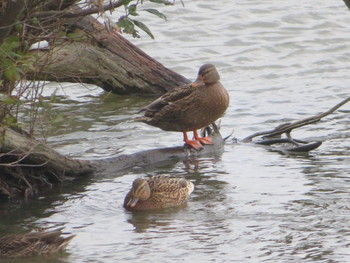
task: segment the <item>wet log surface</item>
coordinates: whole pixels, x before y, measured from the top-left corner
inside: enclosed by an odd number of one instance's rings
[[[92,162],[97,168],[96,173],[108,174],[119,173],[126,171],[132,168],[144,168],[165,162],[172,161],[186,160],[190,158],[197,157],[210,156],[222,154],[224,150],[224,144],[225,142],[221,135],[218,131],[211,134],[214,144],[212,145],[204,145],[202,149],[197,151],[193,149],[186,145],[175,147],[155,149],[148,150],[139,152],[132,154],[120,155],[112,158],[104,159]]]
[[[81,160],[69,158],[62,155],[52,149],[43,143],[36,140],[24,133],[8,128],[7,129],[1,128],[0,131],[3,135],[3,139],[0,146],[0,163],[0,199],[18,196],[22,196],[26,198],[34,196],[42,189],[52,187],[52,185],[66,180],[89,175],[111,175],[120,174],[127,171],[132,168],[152,166],[163,162],[172,161],[184,160],[195,157],[216,155],[223,153],[224,142],[218,130],[211,134],[214,144],[212,145],[204,145],[202,150],[197,151],[186,145],[182,146],[167,148],[147,150],[131,154],[120,155],[112,158],[97,160]]]
[[[62,182],[67,179],[92,173],[96,169],[90,162],[72,159],[62,155],[43,143],[30,137],[29,135],[19,129],[5,128],[0,126],[1,141],[0,146],[0,199],[18,196],[27,197],[35,196],[41,188],[50,188],[54,184]]]
[[[89,162],[71,159],[60,154],[43,143],[30,137],[29,135],[17,131],[13,129],[0,127],[0,134],[2,134],[2,141],[0,147],[1,155],[1,159],[12,159],[12,161],[2,165],[9,167],[24,166],[30,167],[44,168],[56,174],[61,174],[64,176],[77,176],[90,173],[95,170]]]

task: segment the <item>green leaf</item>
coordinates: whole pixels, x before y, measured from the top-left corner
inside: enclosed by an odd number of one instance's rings
[[[167,20],[167,17],[162,13],[155,9],[144,9],[144,11],[146,11],[161,18],[165,20]]]
[[[117,25],[125,30],[122,31],[129,34],[133,34],[135,31],[134,25],[132,21],[132,20],[127,17],[126,18],[125,16],[120,18],[117,24]]]
[[[14,61],[11,59],[7,58],[3,58],[0,65],[1,68],[6,68],[13,67],[14,65]]]
[[[61,113],[57,114],[54,118],[51,118],[51,122],[52,124],[59,123],[63,121],[64,121],[65,117],[63,113]]]
[[[6,38],[3,43],[0,47],[0,50],[2,50],[6,52],[7,53],[11,52],[16,49],[20,46],[20,38],[17,36],[11,36],[7,38]]]
[[[10,115],[6,118],[5,125],[8,126],[12,126],[17,123],[17,118],[13,117],[15,116]]]
[[[130,5],[128,9],[130,15],[134,16],[138,16],[138,13],[136,12],[137,8],[137,5],[135,4],[131,5]]]
[[[52,106],[51,107],[51,103],[43,100],[39,100],[39,105],[38,103],[39,107],[40,107],[47,110],[50,110]]]
[[[166,0],[148,0],[151,2],[158,3],[166,5],[175,5],[171,2]]]
[[[15,29],[17,32],[21,32],[23,29],[23,24],[17,24],[16,26],[15,24]]]
[[[129,5],[129,3],[133,0],[122,0],[123,5],[125,6]]]
[[[57,92],[58,90],[57,87],[51,95],[50,98],[50,102],[53,103],[57,102]]]
[[[6,99],[2,101],[3,104],[8,105],[14,105],[18,103],[19,102],[18,99],[17,99],[14,97],[7,97]]]
[[[16,81],[20,79],[20,69],[16,67],[12,67],[10,68],[6,70],[5,70],[3,74],[5,78],[11,81]]]
[[[38,25],[39,23],[39,19],[37,17],[33,17],[31,22],[32,22],[33,25]]]
[[[150,30],[145,24],[141,22],[136,20],[132,20],[133,23],[138,27],[148,34],[153,40],[154,38],[154,37]]]
[[[77,32],[73,32],[71,33],[67,33],[66,36],[70,39],[74,41],[81,41],[82,39],[81,33]]]

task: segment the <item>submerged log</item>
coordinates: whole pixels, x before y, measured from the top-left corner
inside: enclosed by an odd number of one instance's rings
[[[224,146],[225,142],[215,124],[213,124],[213,130],[210,130],[210,134],[208,134],[212,137],[214,144],[212,145],[204,145],[203,149],[195,150],[187,145],[166,148],[154,149],[138,152],[133,154],[121,155],[111,158],[95,161],[94,164],[98,168],[96,172],[100,173],[109,174],[114,174],[127,171],[132,168],[145,168],[149,166],[153,166],[157,164],[176,161],[199,157],[208,156],[212,156],[218,154],[222,154],[224,150]]]
[[[41,187],[47,187],[59,182],[79,176],[91,174],[113,174],[124,172],[130,168],[151,166],[162,162],[183,160],[189,158],[219,154],[223,152],[224,141],[216,127],[212,134],[214,145],[205,145],[202,150],[197,151],[191,148],[186,145],[177,147],[147,150],[127,155],[121,155],[116,157],[98,160],[80,160],[68,158],[58,153],[43,143],[33,139],[24,133],[19,132],[9,128],[0,127],[0,132],[3,136],[0,145],[0,150],[3,154],[0,155],[0,199],[5,198],[19,196],[30,197],[36,195]]]

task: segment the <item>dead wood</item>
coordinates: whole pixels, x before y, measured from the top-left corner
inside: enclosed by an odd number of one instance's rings
[[[287,137],[291,139],[290,134],[292,130],[297,128],[317,122],[326,116],[332,113],[345,104],[350,101],[350,97],[348,97],[327,111],[317,115],[303,119],[290,123],[285,123],[278,126],[272,130],[264,131],[255,133],[243,139],[243,142],[251,142],[253,138],[257,137],[258,136],[271,137],[280,135],[286,133]],[[295,140],[294,141],[297,143]]]
[[[9,128],[0,127],[0,133],[1,137],[0,146],[0,196],[5,196],[9,197],[19,195],[27,197],[36,193],[40,187],[46,186],[47,187],[55,183],[63,181],[70,177],[74,177],[93,173],[95,168],[91,162],[87,161],[72,159],[64,156],[55,151],[43,143],[30,137],[26,133]]]
[[[163,162],[176,161],[196,157],[220,154],[223,152],[224,142],[215,124],[211,134],[215,145],[205,145],[202,150],[197,151],[191,148],[186,145],[177,147],[148,150],[126,155],[121,155],[111,158],[99,160],[80,160],[68,158],[58,153],[50,148],[45,144],[31,138],[23,132],[7,128],[0,127],[0,134],[2,134],[2,140],[0,144],[0,186],[0,199],[4,197],[24,196],[25,197],[35,196],[42,187],[50,187],[56,183],[60,183],[66,180],[91,174],[99,174],[99,173],[115,175],[131,168],[152,166]]]
[[[132,168],[144,168],[162,163],[172,162],[182,160],[186,160],[190,158],[194,158],[206,156],[211,156],[224,153],[224,140],[221,135],[215,124],[213,124],[212,129],[209,134],[212,138],[214,143],[213,145],[206,145],[200,150],[195,150],[186,145],[175,147],[154,149],[143,151],[132,154],[121,155],[111,158],[96,161],[92,163],[97,167],[96,173],[100,173],[114,175],[128,170]]]
[[[27,78],[32,79],[32,78],[59,82],[65,81],[70,82],[82,82],[99,86],[105,90],[120,94],[161,94],[177,86],[191,82],[177,73],[165,67],[160,63],[149,56],[126,39],[117,32],[111,32],[102,24],[94,18],[90,16],[66,19],[66,29],[79,34],[78,39],[67,39],[51,43],[50,50],[38,50],[34,51],[39,58],[36,65],[36,71],[27,73]],[[73,10],[79,13],[80,7],[74,6]]]

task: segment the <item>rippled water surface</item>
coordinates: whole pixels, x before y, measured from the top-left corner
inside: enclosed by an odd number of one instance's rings
[[[292,134],[299,139],[324,141],[322,146],[308,155],[289,156],[263,147],[239,142],[243,138],[255,132],[271,129],[282,123],[308,117],[325,111],[349,96],[350,77],[349,66],[350,13],[341,0],[260,1],[226,0],[219,1],[198,0],[159,9],[169,17],[167,23],[146,14],[140,18],[150,27],[157,39],[152,40],[145,36],[131,41],[166,66],[191,79],[195,78],[200,65],[209,62],[217,66],[224,85],[231,95],[231,104],[221,123],[221,132],[225,136],[233,132],[239,143],[228,140],[223,155],[198,158],[134,170],[121,174],[101,174],[64,185],[51,193],[22,205],[10,204],[8,213],[1,216],[1,230],[12,231],[21,228],[60,226],[77,235],[68,248],[68,255],[59,261],[68,262],[315,262],[350,262],[350,159],[349,104],[315,124],[298,129]],[[91,86],[86,87],[73,84],[65,84],[57,91],[63,96],[57,103],[57,111],[65,113],[66,123],[59,129],[53,127],[49,141],[57,150],[68,156],[86,159],[96,159],[161,147],[182,145],[182,134],[162,131],[144,124],[131,121],[138,109],[148,103],[151,99],[103,94],[101,89]],[[195,190],[186,208],[160,212],[132,214],[123,210],[122,201],[133,180],[147,173],[185,176],[195,184]],[[47,86],[49,95],[58,85],[53,83]],[[32,261],[43,262],[43,258]]]

